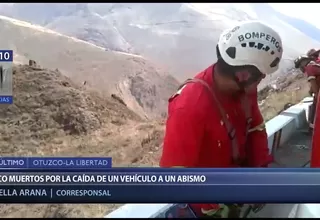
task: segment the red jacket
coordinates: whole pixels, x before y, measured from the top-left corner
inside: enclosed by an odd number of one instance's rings
[[[160,167],[172,167],[177,166],[207,168],[219,167],[223,168],[230,167],[237,167],[237,165],[232,163],[232,156],[231,143],[218,110],[208,90],[201,83],[188,83],[178,93],[169,99],[168,116],[164,141],[162,156],[160,163]],[[259,167],[270,163],[272,159],[269,154],[266,129],[254,131],[250,133],[247,137],[250,155],[245,155],[245,137],[246,123],[245,116],[240,103],[240,98],[235,98],[225,97],[221,94],[216,94],[231,123],[236,130],[236,136],[238,141],[239,151],[239,155],[249,157],[249,166],[254,167]],[[257,92],[249,97],[252,111],[252,128],[264,124],[263,118],[258,107],[257,96]],[[215,66],[211,66],[195,77],[206,81],[214,90],[213,71]],[[207,209],[207,204],[191,205],[199,215],[201,208]],[[217,205],[208,205],[212,207]]]
[[[316,110],[314,122],[314,126],[313,133],[312,141],[311,162],[310,167],[315,168],[320,168],[320,111],[320,96],[318,96],[317,99],[316,106]],[[319,69],[320,63],[320,62],[319,58],[316,62],[312,61],[305,67],[305,73],[308,77],[308,80],[315,79],[317,83],[320,87],[320,67]]]
[[[320,111],[320,94],[317,98],[316,107],[316,112],[315,116],[313,133],[312,140],[312,145],[311,158],[310,167],[313,168],[320,168]]]

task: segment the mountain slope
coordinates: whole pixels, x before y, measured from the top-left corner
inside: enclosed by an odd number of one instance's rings
[[[40,3],[18,4],[7,4],[5,3],[0,5],[0,13],[3,15],[26,21],[43,26],[45,26],[50,29],[58,31],[60,33],[65,33],[71,36],[76,36],[80,39],[86,40],[97,45],[119,51],[126,52],[132,52],[132,48],[121,36],[108,20],[100,19],[99,15],[90,11],[87,4],[77,3]]]
[[[82,39],[110,49],[129,51],[140,54],[169,69],[175,77],[182,81],[216,61],[215,45],[222,30],[243,20],[259,19],[271,25],[278,30],[283,38],[284,48],[284,59],[278,72],[268,80],[264,80],[264,84],[268,84],[280,74],[286,73],[292,66],[292,60],[311,47],[320,47],[320,43],[293,26],[277,12],[267,5],[256,3],[227,4],[219,3],[176,3],[172,4],[156,3],[104,3],[50,4],[42,4],[9,4],[0,6],[0,13],[19,18],[49,27],[62,33]]]
[[[320,41],[320,29],[318,28],[314,25],[304,20],[294,17],[289,16],[281,13],[268,4],[266,3],[262,3],[264,4],[259,4],[261,8],[264,8],[261,10],[268,11],[277,15],[277,17],[291,25],[307,35],[317,41]],[[319,5],[313,5],[316,7]]]
[[[93,88],[108,96],[112,94],[116,94],[121,97],[128,106],[140,115],[144,117],[159,117],[166,113],[166,105],[168,97],[173,94],[179,83],[164,71],[157,67],[151,62],[139,56],[119,52],[105,51],[104,48],[98,47],[89,43],[65,36],[41,27],[32,25],[28,23],[0,16],[0,33],[1,35],[0,48],[11,49],[14,51],[15,61],[24,63],[29,59],[37,60],[40,65],[49,68],[59,68],[59,70],[79,83],[86,81],[88,86]]]
[[[2,156],[89,156],[96,157],[109,155],[113,160],[113,166],[137,166],[146,165],[153,166],[157,165],[160,151],[160,145],[163,135],[163,123],[159,122],[145,121],[122,104],[110,97],[105,97],[78,85],[57,71],[24,65],[18,65],[13,67],[14,77],[14,104],[0,107],[0,152]],[[0,217],[36,217],[41,218],[50,217],[54,218],[73,217],[102,217],[106,210],[113,208],[116,205],[110,204],[102,205],[90,204],[0,204]]]

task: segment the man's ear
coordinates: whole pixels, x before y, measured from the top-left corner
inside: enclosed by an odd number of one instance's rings
[[[250,77],[250,73],[247,71],[237,71],[235,74],[235,76],[238,80],[240,82],[247,81]]]

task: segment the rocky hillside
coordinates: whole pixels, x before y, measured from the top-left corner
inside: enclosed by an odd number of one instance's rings
[[[305,77],[300,71],[294,70],[289,70],[286,75],[279,76],[263,89],[259,91],[259,97],[258,95],[260,109],[264,117],[265,121],[267,121],[274,117],[284,110],[288,104],[295,104],[299,102],[304,98],[309,95],[309,86]]]
[[[103,96],[73,82],[58,71],[50,70],[32,66],[20,65],[14,67],[14,104],[0,107],[0,152],[2,156],[111,156],[115,166],[141,166],[146,165],[153,166],[157,165],[160,151],[160,145],[163,135],[163,122],[146,121],[129,109],[115,98]],[[0,217],[99,217],[114,205],[16,205],[0,204]]]
[[[267,4],[251,3],[226,3],[172,3],[168,4],[160,3],[77,3],[70,4],[47,3],[27,4],[12,3],[0,5],[0,14],[24,20],[47,27],[67,35],[75,37],[95,44],[110,50],[114,50],[137,53],[149,58],[156,63],[167,67],[173,76],[182,81],[208,66],[216,60],[215,45],[222,30],[241,21],[259,19],[274,27],[279,32],[283,39],[284,49],[284,58],[281,63],[281,68],[270,80],[275,80],[279,75],[287,73],[292,66],[292,61],[299,55],[306,52],[309,48],[320,47],[319,41],[315,40],[300,28],[295,26]],[[262,88],[269,83],[268,79],[264,80]]]
[[[163,69],[150,61],[140,56],[124,53],[111,51],[107,51],[103,48],[94,45],[74,38],[68,37],[47,29],[24,22],[0,16],[0,33],[1,35],[0,48],[11,49],[14,51],[14,61],[25,63],[30,59],[34,59],[41,65],[51,69],[59,68],[63,74],[71,78],[79,85],[84,83],[104,95],[108,96],[114,94],[121,98],[129,108],[133,110],[142,117],[154,118],[159,117],[165,114],[167,100],[174,92],[179,83]]]

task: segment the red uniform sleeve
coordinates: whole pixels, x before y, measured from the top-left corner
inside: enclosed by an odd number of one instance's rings
[[[257,98],[257,94],[255,94],[252,98],[252,120],[251,127],[249,131],[247,142],[249,158],[248,165],[251,167],[264,167],[271,163],[273,159],[271,155],[269,153],[268,142],[268,138],[265,127],[264,120],[259,108]]]
[[[204,128],[203,119],[202,121],[201,116],[198,111],[192,109],[187,107],[185,108],[179,108],[172,111],[169,116],[166,125],[165,137],[164,140],[162,157],[160,163],[160,167],[171,167],[175,166],[192,167],[196,167],[198,160],[203,134]]]
[[[312,138],[312,145],[311,158],[311,162],[310,167],[313,168],[320,168],[320,114],[316,114],[315,116],[314,127]],[[320,107],[320,96],[318,96],[316,104],[316,108],[319,109]]]
[[[160,167],[197,167],[199,155],[200,155],[200,148],[204,132],[204,121],[200,111],[199,111],[193,106],[192,108],[188,107],[175,109],[170,112],[166,125],[166,129],[164,141],[163,150],[162,156],[160,162]],[[210,215],[219,211],[221,207],[217,204],[190,204],[190,205],[197,215],[201,216],[204,215]]]

